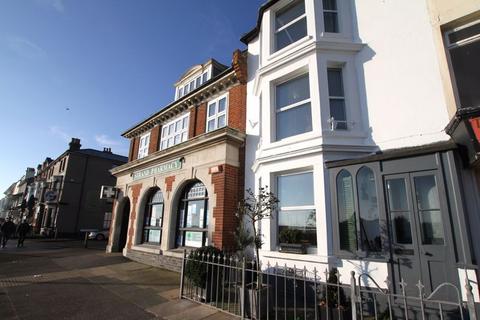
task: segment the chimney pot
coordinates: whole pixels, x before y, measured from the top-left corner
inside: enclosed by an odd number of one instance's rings
[[[81,146],[80,141],[80,139],[76,138],[72,138],[70,143],[69,144],[69,151],[76,151],[80,150]]]

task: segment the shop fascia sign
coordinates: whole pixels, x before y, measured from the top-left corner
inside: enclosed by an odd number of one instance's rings
[[[180,158],[175,160],[161,164],[157,166],[133,172],[133,180],[136,180],[148,177],[150,176],[164,173],[180,169],[182,168],[182,159]]]

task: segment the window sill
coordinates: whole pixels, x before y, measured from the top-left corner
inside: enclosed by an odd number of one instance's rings
[[[307,132],[288,137],[277,141],[273,141],[265,144],[263,150],[267,150],[266,151],[288,145],[295,144],[299,143],[299,142],[311,140],[318,137],[315,132],[312,130]]]
[[[162,254],[162,250],[158,246],[142,244],[140,245],[136,245],[132,246],[131,250],[139,251],[147,253],[156,254]]]
[[[299,46],[313,39],[313,37],[309,35],[306,36],[291,44],[281,49],[270,54],[267,58],[267,60],[271,61],[276,59],[276,58],[285,54],[290,51],[297,51]]]
[[[315,263],[328,263],[329,259],[325,256],[321,256],[317,255],[316,248],[308,250],[307,254],[301,254],[283,253],[279,251],[260,251],[260,256],[264,258],[270,258],[288,260],[293,261],[297,261]]]
[[[350,255],[343,253],[336,253],[335,256],[338,260],[353,260],[360,261],[379,262],[385,263],[389,262],[389,258],[385,256],[360,256]]]

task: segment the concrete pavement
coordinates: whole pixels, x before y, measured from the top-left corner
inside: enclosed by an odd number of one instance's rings
[[[191,319],[220,320],[233,318],[216,310],[187,301],[178,299],[179,274],[130,261],[119,254],[108,254],[104,253],[105,243],[90,241],[88,249],[83,248],[81,241],[65,240],[32,240],[26,239],[25,248],[15,248],[15,242],[11,240],[8,247],[0,250],[0,319],[150,319],[187,320]]]

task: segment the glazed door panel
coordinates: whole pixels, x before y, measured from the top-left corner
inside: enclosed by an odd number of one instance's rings
[[[390,223],[393,265],[393,279],[396,290],[400,290],[399,283],[402,279],[408,284],[406,288],[408,295],[418,295],[418,289],[416,285],[419,280],[425,285],[425,293],[430,293],[439,285],[444,282],[450,282],[457,285],[458,278],[453,260],[452,242],[446,197],[443,187],[436,171],[427,171],[385,177],[385,184],[387,199],[387,206]],[[445,298],[451,296],[451,292],[440,292],[439,298]]]

